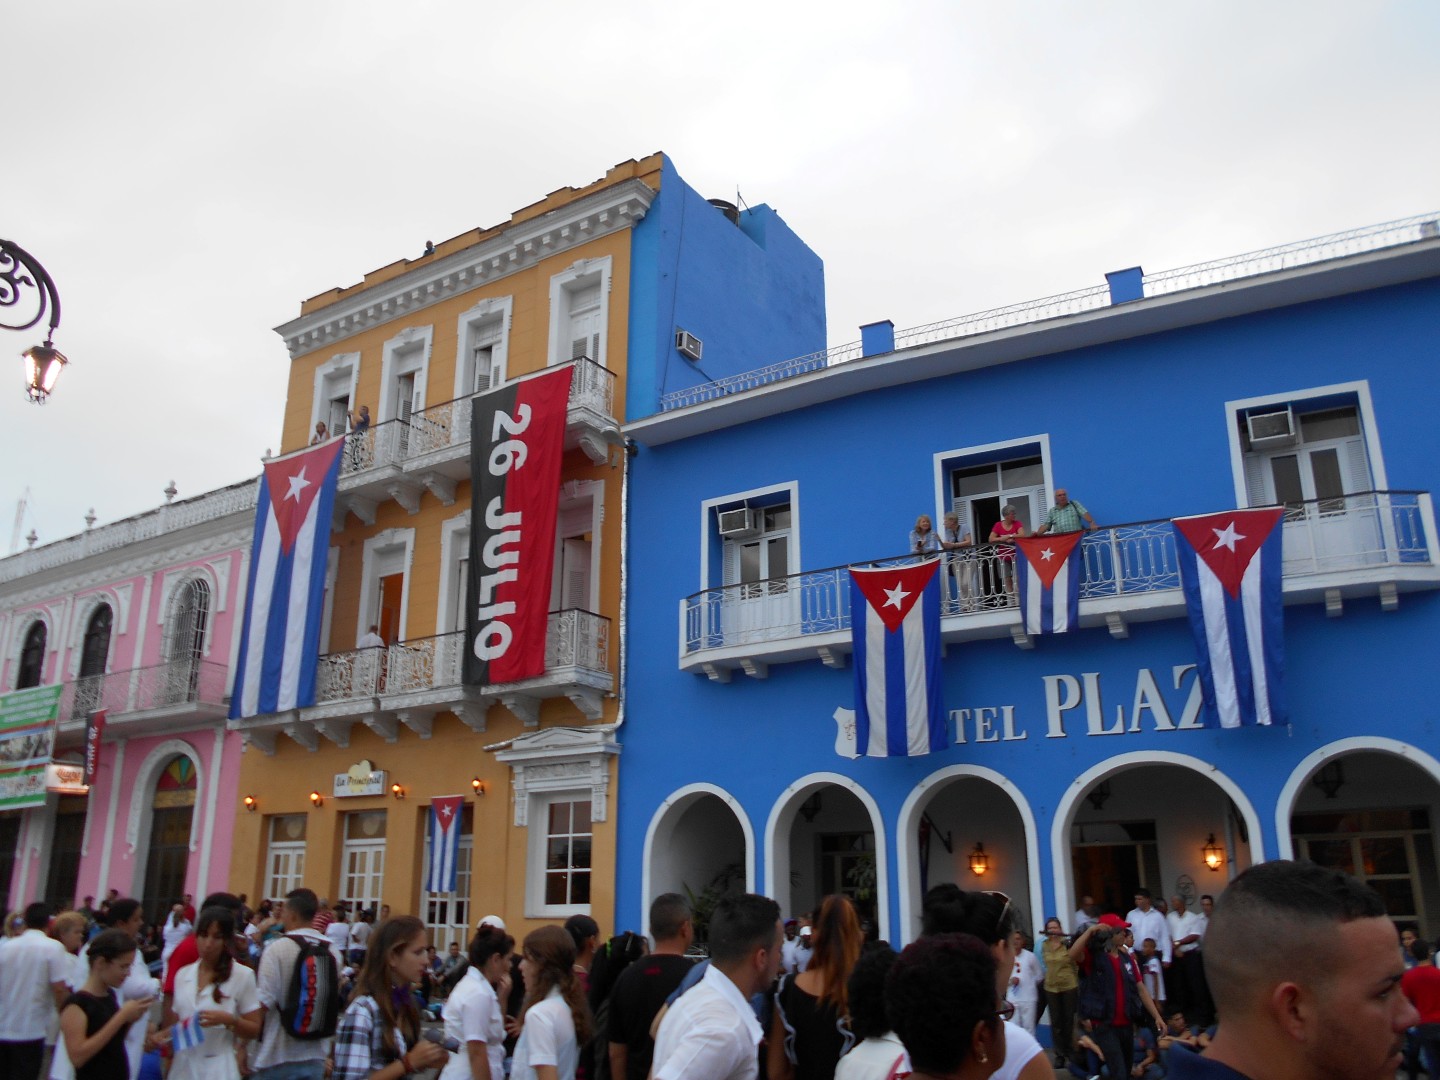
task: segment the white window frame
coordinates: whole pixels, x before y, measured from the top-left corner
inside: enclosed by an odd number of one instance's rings
[[[1264,407],[1300,404],[1312,400],[1353,395],[1357,403],[1363,438],[1371,474],[1376,490],[1387,491],[1389,486],[1368,380],[1355,381],[1229,401],[1224,405],[1227,436],[1230,450],[1232,472],[1237,508],[1250,506],[1246,477],[1245,457],[1240,438],[1240,425],[1245,414]]]
[[[550,904],[545,902],[547,877],[548,831],[549,808],[556,803],[581,803],[591,806],[590,836],[591,840],[591,864],[590,868],[591,894],[593,898],[596,881],[594,852],[596,819],[593,809],[592,791],[584,789],[530,793],[526,885],[526,918],[562,918],[575,913],[591,914],[591,904],[566,903]]]
[[[597,284],[600,288],[600,302],[601,320],[599,355],[589,358],[604,367],[607,357],[610,317],[612,259],[609,255],[603,257],[580,260],[550,278],[550,310],[547,366],[553,366],[571,361],[570,348],[571,340],[567,332],[570,320],[570,299],[578,291]]]
[[[362,570],[360,602],[355,634],[356,642],[374,624],[378,623],[377,599],[381,573],[381,563],[385,556],[401,552],[403,580],[400,616],[396,632],[398,641],[406,640],[415,540],[415,529],[391,528],[364,541],[362,551]]]
[[[400,414],[395,387],[396,380],[406,374],[414,373],[416,377],[413,414],[424,410],[426,401],[426,387],[433,340],[433,326],[409,327],[383,343],[381,382],[377,411],[373,418],[375,424],[381,423],[399,418]]]
[[[508,346],[513,314],[513,297],[505,296],[482,300],[459,316],[457,322],[457,349],[453,388],[453,400],[468,397],[477,392],[474,387],[473,352],[477,341],[487,334],[490,328],[498,324],[499,338],[493,348],[492,361],[498,378],[492,380],[494,386],[502,385],[508,378]]]
[[[975,458],[989,456],[1014,449],[1018,457],[1022,451],[1038,446],[1045,489],[1045,501],[1053,501],[1055,486],[1049,436],[1047,432],[1036,435],[940,451],[932,455],[936,501],[932,521],[939,523],[952,508],[948,474],[956,468]],[[975,544],[988,543],[988,537],[975,536]],[[1041,514],[1049,510],[1050,506],[1041,506]]]
[[[274,835],[277,822],[284,817],[307,817],[304,813],[285,815],[271,815],[266,820],[265,891],[261,899],[282,899],[292,890],[304,885],[307,839],[288,841],[275,841]],[[287,875],[279,873],[276,866],[277,856],[288,856],[290,871]],[[305,834],[308,839],[308,820]]]
[[[800,573],[801,533],[801,520],[798,481],[790,481],[760,488],[756,488],[702,501],[700,508],[700,556],[699,560],[700,580],[699,588],[705,590],[723,583],[723,562],[724,538],[718,537],[718,510],[748,503],[759,498],[766,498],[767,504],[785,501],[768,498],[778,493],[786,493],[791,512],[790,543],[787,561],[792,573]],[[718,540],[721,560],[721,576],[712,579],[710,561],[712,541]]]
[[[459,592],[461,561],[469,558],[471,513],[467,510],[441,523],[440,567],[436,631],[440,634],[464,631],[464,595]]]
[[[391,823],[385,809],[342,812],[340,826],[341,855],[336,895],[337,899],[351,901],[352,913],[361,907],[378,912],[383,899],[388,849],[388,831]],[[378,853],[380,857],[378,889],[375,894],[358,897],[347,887],[346,882],[351,876],[349,872],[349,853],[363,846],[367,850]],[[386,835],[377,840],[363,839],[352,840],[348,835],[350,820],[366,813],[379,813],[385,816]],[[363,904],[354,904],[355,900],[362,900]]]
[[[317,368],[314,375],[312,406],[310,425],[305,434],[304,442],[308,443],[317,422],[328,419],[329,405],[333,399],[327,391],[339,384],[348,382],[348,394],[351,412],[357,408],[355,401],[362,354],[358,352],[337,354]],[[343,428],[339,431],[330,430],[328,434],[337,435],[346,433]]]

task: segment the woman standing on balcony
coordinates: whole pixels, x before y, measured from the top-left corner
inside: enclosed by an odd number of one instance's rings
[[[934,533],[932,521],[929,515],[923,513],[917,517],[915,525],[909,535],[910,553],[920,554],[937,553],[942,550],[940,538]]]
[[[990,543],[999,545],[996,553],[997,571],[1002,579],[1009,603],[1013,605],[1015,593],[1015,573],[1014,568],[1015,550],[1010,540],[1027,537],[1027,532],[1023,524],[1016,519],[1016,507],[1012,504],[1006,504],[1002,510],[1002,518],[992,529],[988,538]]]

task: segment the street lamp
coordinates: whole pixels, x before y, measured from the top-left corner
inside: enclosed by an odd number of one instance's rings
[[[0,308],[11,308],[19,304],[27,289],[36,292],[34,315],[25,322],[0,321],[0,327],[18,331],[26,330],[40,322],[49,313],[48,330],[44,343],[25,350],[21,355],[25,362],[26,395],[35,404],[44,404],[68,360],[63,354],[53,347],[52,337],[61,319],[61,307],[57,289],[51,276],[34,257],[11,241],[0,239]],[[29,308],[21,308],[22,316]]]

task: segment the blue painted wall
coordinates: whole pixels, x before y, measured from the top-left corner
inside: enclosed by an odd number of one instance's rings
[[[901,553],[916,514],[934,512],[938,503],[933,454],[1048,433],[1054,480],[1084,502],[1102,525],[1214,511],[1236,506],[1225,401],[1368,379],[1390,488],[1435,490],[1440,449],[1434,406],[1440,281],[1430,279],[880,390],[671,444],[644,446],[632,462],[626,714],[620,763],[617,913],[626,926],[642,911],[641,874],[646,829],[666,796],[689,783],[713,782],[739,798],[755,831],[758,884],[764,882],[765,821],[788,784],[813,771],[854,777],[878,802],[889,841],[888,876],[897,877],[896,824],[902,804],[920,780],[948,764],[971,763],[996,770],[1016,783],[1036,817],[1044,910],[1055,908],[1050,826],[1055,807],[1078,774],[1114,755],[1167,750],[1212,762],[1242,787],[1259,815],[1266,857],[1276,855],[1275,801],[1292,770],[1317,747],[1356,734],[1384,735],[1440,755],[1440,713],[1429,677],[1440,620],[1440,593],[1405,592],[1395,613],[1382,612],[1375,598],[1348,601],[1342,618],[1328,619],[1319,603],[1285,609],[1291,729],[1158,731],[1148,717],[1135,734],[1087,735],[1084,708],[1066,714],[1064,737],[1047,738],[1045,676],[1097,674],[1108,721],[1119,706],[1130,719],[1139,669],[1154,670],[1174,721],[1187,698],[1167,681],[1173,667],[1194,663],[1194,644],[1183,618],[1132,624],[1129,639],[1115,640],[1102,628],[1041,640],[1028,652],[1003,639],[951,645],[943,665],[948,708],[1014,705],[1016,741],[968,742],[917,760],[847,760],[834,753],[834,709],[853,705],[853,671],[828,669],[815,660],[770,666],[768,678],[716,683],[677,668],[677,608],[701,582],[701,502],[772,484],[798,483],[799,571]],[[890,889],[891,933],[903,935],[898,890]]]
[[[663,166],[660,193],[633,232],[629,333],[627,420],[657,412],[661,395],[826,348],[823,262],[768,205],[741,210],[738,227],[685,182],[666,156]],[[675,329],[686,329],[704,342],[704,357],[698,365],[681,355],[674,347]]]

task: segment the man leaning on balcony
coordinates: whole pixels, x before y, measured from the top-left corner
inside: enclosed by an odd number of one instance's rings
[[[1067,489],[1056,489],[1055,494],[1055,504],[1049,511],[1044,521],[1035,531],[1036,536],[1052,531],[1060,534],[1095,530],[1097,526],[1087,509],[1080,502],[1069,500]]]

